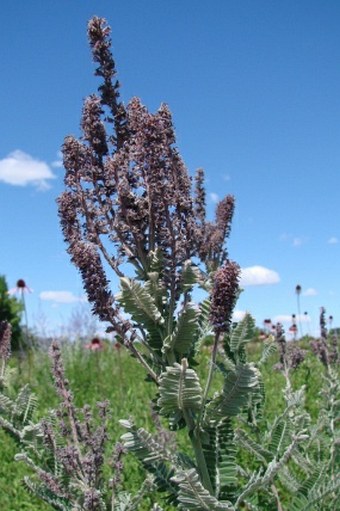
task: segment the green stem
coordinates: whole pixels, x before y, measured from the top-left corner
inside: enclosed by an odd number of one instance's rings
[[[189,436],[195,455],[196,463],[197,467],[203,486],[213,495],[214,493],[204,454],[200,436],[200,431],[199,422],[195,423],[194,417],[191,410],[183,408],[182,410],[184,419],[189,432]],[[187,363],[186,359],[182,359],[182,371],[185,372],[187,367]]]
[[[189,437],[194,451],[196,462],[197,467],[203,486],[213,495],[214,493],[204,454],[199,431],[198,427],[195,424],[192,416],[189,411],[184,410],[183,413],[185,421],[189,431]]]
[[[216,363],[217,351],[219,340],[219,334],[215,334],[215,336],[211,357],[209,371],[203,396],[201,409],[198,421],[198,425],[200,426],[202,422],[206,403],[210,389],[212,381],[214,371]]]
[[[22,288],[21,293],[21,298],[23,309],[25,321],[25,329],[24,327],[25,333],[26,343],[26,347],[31,347],[30,345],[28,331],[28,320],[27,311],[24,294],[24,290]]]
[[[297,294],[297,302],[298,314],[298,318],[300,337],[301,338],[303,337],[302,328],[301,315],[300,298],[299,294]]]
[[[1,364],[0,379],[0,385],[3,380],[4,380],[6,365],[6,360],[3,358],[4,359],[0,359],[1,360]]]
[[[174,315],[176,305],[175,294],[175,281],[173,276],[171,280],[170,293],[170,297],[168,310],[168,314],[166,330],[166,334],[169,336],[173,333]],[[173,365],[176,361],[174,350],[171,348],[166,351],[166,361],[169,365]]]
[[[132,353],[140,362],[145,368],[151,377],[155,382],[158,386],[158,377],[157,375],[149,365],[142,355],[141,354],[135,347],[131,341],[127,347]]]

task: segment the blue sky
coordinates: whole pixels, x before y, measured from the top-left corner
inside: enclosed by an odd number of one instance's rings
[[[0,34],[2,79],[0,83],[1,125],[0,158],[0,273],[5,275],[10,288],[22,277],[34,291],[26,297],[31,327],[45,317],[50,332],[55,332],[68,322],[70,314],[84,303],[81,281],[66,252],[59,226],[55,199],[63,189],[63,170],[60,164],[60,147],[66,134],[78,135],[82,100],[98,87],[86,37],[87,20],[94,14],[105,17],[112,28],[113,51],[122,85],[122,98],[126,102],[136,94],[152,112],[164,101],[171,107],[177,135],[177,144],[191,174],[201,166],[206,172],[209,209],[212,213],[217,200],[229,192],[236,196],[236,211],[229,243],[229,255],[242,266],[244,291],[237,305],[237,311],[250,310],[260,326],[264,318],[286,320],[289,327],[291,313],[297,313],[295,285],[302,285],[301,309],[308,312],[310,321],[303,324],[304,333],[317,330],[319,309],[322,305],[340,326],[340,201],[340,5],[338,1],[220,0],[96,0],[16,0],[4,2],[1,9],[2,27]]]

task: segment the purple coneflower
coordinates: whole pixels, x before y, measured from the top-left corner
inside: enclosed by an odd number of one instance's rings
[[[8,290],[8,294],[12,295],[18,293],[22,295],[24,293],[32,293],[32,291],[26,284],[25,280],[21,279],[19,279],[16,284],[16,287],[12,288],[13,289]]]
[[[96,337],[92,339],[91,342],[85,345],[85,349],[89,349],[93,351],[98,351],[103,349],[104,347],[104,343],[98,338]]]
[[[9,290],[7,293],[11,295],[19,293],[20,297],[24,316],[25,328],[26,346],[31,347],[32,347],[28,332],[28,320],[26,304],[25,299],[25,293],[32,293],[32,291],[26,284],[25,280],[23,279],[18,279],[16,285],[16,287]]]
[[[303,335],[302,332],[301,316],[300,297],[302,289],[301,285],[297,284],[295,290],[297,297],[297,305],[298,313],[299,327],[301,337]]]
[[[264,328],[267,333],[267,335],[272,327],[272,323],[271,319],[267,318],[263,320],[263,322]]]
[[[296,340],[296,338],[298,330],[297,325],[294,323],[290,326],[289,331],[290,332],[293,334],[294,340]]]

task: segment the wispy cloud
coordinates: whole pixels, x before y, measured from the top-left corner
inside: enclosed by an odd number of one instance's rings
[[[280,241],[286,242],[290,244],[294,247],[300,247],[300,246],[305,244],[308,240],[306,237],[302,236],[293,236],[292,234],[286,233],[284,233],[279,236]]]
[[[50,188],[49,180],[53,179],[56,177],[51,170],[48,164],[42,161],[35,159],[28,154],[20,150],[16,150],[0,161],[0,181],[15,186],[23,186],[32,185],[41,190],[46,190]]]
[[[54,168],[62,168],[63,166],[63,161],[61,160],[56,160],[52,162],[51,165]]]
[[[212,192],[208,194],[210,195],[209,196],[212,202],[214,203],[218,203],[220,199],[219,198],[218,194],[217,194],[213,192]]]
[[[302,294],[305,296],[316,296],[318,294],[316,290],[317,289],[311,288],[307,288]]]
[[[69,304],[78,302],[82,302],[86,301],[86,297],[82,296],[77,296],[72,293],[73,292],[67,291],[42,291],[39,296],[41,300],[48,301],[53,301],[51,302],[62,304],[60,303]]]
[[[328,239],[328,244],[335,244],[339,243],[339,239],[337,237],[333,236],[332,237]]]
[[[280,280],[279,274],[275,271],[262,266],[257,265],[241,269],[241,274],[240,285],[245,287],[246,286],[254,286],[270,284],[275,284],[281,281]]]
[[[57,155],[58,159],[53,161],[51,164],[52,167],[55,168],[62,168],[63,166],[63,156],[61,152],[62,151],[58,151]]]
[[[303,239],[299,237],[294,237],[292,243],[292,244],[294,247],[298,247],[302,245],[303,243]]]

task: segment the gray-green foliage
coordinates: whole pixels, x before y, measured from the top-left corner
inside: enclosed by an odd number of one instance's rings
[[[265,396],[260,371],[261,366],[274,350],[273,342],[265,343],[262,356],[258,364],[247,363],[246,344],[254,337],[254,322],[249,314],[219,341],[219,352],[212,368],[212,373],[223,377],[220,390],[211,393],[200,380],[194,366],[189,369],[187,359],[180,356],[181,352],[192,352],[201,331],[203,309],[191,318],[190,335],[192,346],[188,346],[188,336],[183,335],[184,350],[180,349],[181,338],[177,336],[176,362],[160,370],[158,393],[158,404],[161,415],[167,417],[171,427],[186,427],[192,446],[193,457],[177,452],[172,453],[166,452],[153,443],[151,435],[144,430],[138,429],[129,422],[121,422],[130,431],[122,437],[127,449],[134,453],[151,473],[163,474],[157,480],[158,489],[166,493],[182,509],[222,509],[239,510],[247,506],[251,509],[261,509],[259,502],[267,495],[268,502],[279,502],[282,509],[286,509],[279,500],[282,492],[291,496],[288,509],[300,510],[311,509],[321,501],[325,510],[332,510],[339,495],[339,483],[336,477],[339,466],[339,458],[335,453],[338,443],[335,421],[339,383],[334,369],[325,378],[326,408],[321,414],[318,422],[312,426],[312,421],[304,406],[304,388],[293,390],[287,372],[284,393],[286,406],[282,413],[271,423],[266,422],[261,410]],[[243,452],[247,453],[249,466],[239,463]],[[187,314],[184,307],[179,313],[175,324],[181,323],[181,314]],[[157,359],[153,359],[154,368]]]
[[[251,423],[243,424],[235,430],[235,438],[242,450],[248,451],[260,467],[255,475],[248,472],[248,477],[254,478],[238,499],[249,503],[251,509],[257,509],[258,499],[257,494],[249,495],[248,490],[258,486],[259,493],[263,492],[262,484],[266,481],[271,483],[270,490],[280,509],[309,510],[315,509],[322,502],[322,509],[329,511],[335,509],[340,490],[339,475],[339,450],[336,444],[340,429],[334,428],[334,417],[339,417],[339,407],[335,412],[335,395],[339,396],[340,387],[338,374],[336,368],[328,368],[328,376],[324,376],[324,385],[319,393],[324,397],[317,422],[313,422],[305,407],[305,386],[293,390],[290,379],[290,371],[285,364],[283,369],[286,383],[284,390],[285,407],[281,414],[276,416],[272,423],[264,422],[263,418],[255,425]],[[284,495],[283,504],[280,500],[280,494]]]
[[[28,385],[23,386],[18,393],[13,395],[13,392],[8,392],[8,388],[10,381],[11,372],[7,367],[3,374],[2,384],[0,381],[0,426],[14,437],[19,442],[25,442],[35,428],[31,421],[36,405],[36,397],[31,391]]]

